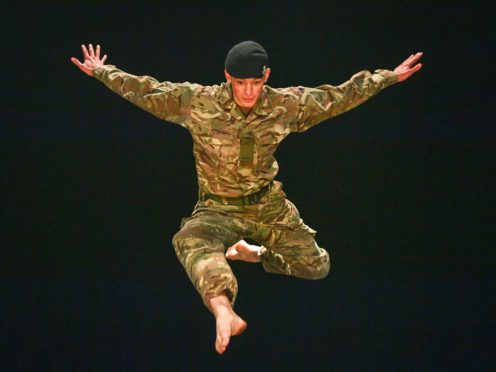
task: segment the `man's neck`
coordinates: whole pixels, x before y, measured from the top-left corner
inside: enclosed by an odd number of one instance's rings
[[[250,112],[251,112],[253,108],[249,108],[241,107],[241,106],[239,107],[241,111],[242,111],[245,116],[248,116]]]

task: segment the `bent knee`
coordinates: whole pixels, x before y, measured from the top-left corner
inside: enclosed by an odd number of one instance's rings
[[[173,246],[177,248],[179,246],[184,242],[186,238],[185,234],[181,231],[179,231],[173,236],[172,240]]]
[[[311,265],[306,267],[306,270],[303,270],[302,275],[305,279],[317,280],[326,278],[328,276],[330,269],[330,261],[329,256],[326,251],[326,254],[322,258],[315,262]]]
[[[210,244],[205,238],[182,232],[179,232],[173,236],[172,242],[176,252],[187,252],[193,250],[201,248],[206,247]]]
[[[329,273],[330,269],[330,263],[328,259],[326,263],[326,264],[321,267],[319,271],[317,271],[318,275],[316,278],[317,279],[323,279],[327,277]]]
[[[178,254],[179,251],[183,251],[185,246],[187,243],[187,237],[181,232],[179,232],[175,234],[172,240],[172,241],[173,246]]]
[[[210,235],[204,233],[200,231],[180,231],[175,234],[172,240],[173,245],[177,254],[186,254],[190,252],[199,252],[208,253],[219,252],[219,251],[223,252],[224,248],[223,242],[219,239]]]
[[[307,274],[308,275],[307,279],[317,280],[326,278],[328,276],[330,269],[330,265],[328,261],[326,262],[328,263],[323,264],[312,270],[309,270]]]

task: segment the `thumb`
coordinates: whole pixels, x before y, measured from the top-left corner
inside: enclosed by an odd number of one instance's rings
[[[82,64],[77,58],[73,57],[71,57],[70,60],[72,62],[77,66],[80,67]]]
[[[83,72],[89,76],[93,76],[93,74],[91,68],[88,67],[77,59],[78,58],[72,57],[70,60]]]

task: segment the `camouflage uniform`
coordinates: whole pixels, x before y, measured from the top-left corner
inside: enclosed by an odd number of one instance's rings
[[[94,71],[94,76],[119,95],[161,119],[180,125],[191,132],[199,186],[199,200],[190,218],[184,220],[180,231],[174,236],[173,243],[178,257],[208,308],[210,298],[225,291],[233,304],[237,293],[237,282],[224,256],[226,248],[243,238],[251,238],[263,246],[261,258],[264,269],[269,272],[291,275],[308,279],[317,279],[327,276],[330,262],[328,253],[317,245],[314,238],[315,232],[303,223],[296,208],[285,196],[280,182],[274,181],[279,167],[273,155],[281,141],[292,132],[302,132],[319,123],[354,108],[397,80],[396,74],[388,70],[364,71],[357,73],[348,81],[338,86],[324,85],[315,88],[295,87],[275,89],[265,85],[259,101],[248,115],[244,115],[234,100],[229,82],[212,86],[184,83],[159,82],[151,77],[130,75],[109,64]]]

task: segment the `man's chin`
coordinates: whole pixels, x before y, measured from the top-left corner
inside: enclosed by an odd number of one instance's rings
[[[245,109],[250,109],[254,107],[256,101],[251,101],[247,102],[241,102],[240,107],[244,108]]]

